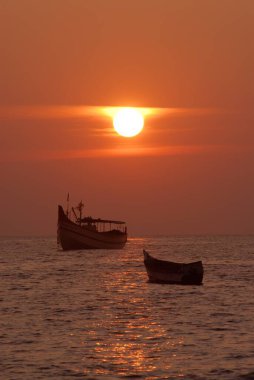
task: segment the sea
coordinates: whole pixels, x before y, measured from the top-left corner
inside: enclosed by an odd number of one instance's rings
[[[254,236],[158,236],[154,237],[130,237],[125,248],[121,250],[91,250],[63,251],[57,246],[56,237],[0,237],[0,380],[81,379],[121,379],[174,380],[178,379],[211,380],[254,380]],[[149,283],[143,261],[143,248],[158,258],[179,262],[202,260],[204,267],[204,279],[202,286],[157,284]]]

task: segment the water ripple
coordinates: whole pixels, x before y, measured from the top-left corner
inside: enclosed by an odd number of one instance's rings
[[[254,300],[252,296],[254,257],[253,253],[254,237],[224,237],[220,236],[184,237],[167,237],[131,239],[123,251],[89,251],[63,252],[56,249],[55,239],[36,238],[0,239],[1,265],[0,269],[1,281],[0,295],[1,307],[0,321],[2,350],[0,364],[1,375],[6,379],[73,379],[153,379],[238,380],[254,380],[253,317]],[[205,268],[204,286],[200,287],[151,284],[147,282],[142,253],[144,247],[159,257],[176,261],[190,261],[202,258]]]

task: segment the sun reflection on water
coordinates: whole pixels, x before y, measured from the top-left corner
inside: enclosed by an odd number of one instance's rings
[[[94,370],[96,374],[104,375],[109,374],[109,369],[120,375],[126,375],[144,373],[148,374],[157,371],[163,365],[164,370],[172,367],[171,361],[174,361],[176,356],[172,351],[175,346],[183,345],[183,339],[177,341],[168,337],[165,344],[166,333],[164,329],[159,325],[152,324],[151,327],[138,322],[134,325],[127,323],[127,327],[122,334],[116,335],[112,332],[107,337],[107,344],[101,340],[96,341],[90,353],[91,357],[99,364]],[[165,353],[167,349],[172,358],[166,362],[161,357],[161,352]],[[87,364],[87,356],[84,360]]]
[[[176,351],[185,342],[181,336],[177,339],[172,337],[169,332],[167,326],[163,326],[157,319],[153,304],[149,296],[145,297],[137,291],[137,283],[131,280],[132,272],[127,270],[118,272],[114,271],[109,278],[104,279],[105,293],[110,294],[115,293],[114,301],[108,298],[101,313],[101,318],[90,319],[90,325],[86,327],[82,344],[85,350],[83,359],[84,373],[88,374],[105,375],[112,373],[123,376],[129,375],[133,376],[143,374],[147,375],[158,372],[161,366],[169,371],[172,366],[172,361],[176,360]],[[165,362],[165,351],[169,353]],[[99,363],[94,368],[94,362]],[[89,345],[89,352],[86,350]],[[91,368],[93,362],[93,370]]]

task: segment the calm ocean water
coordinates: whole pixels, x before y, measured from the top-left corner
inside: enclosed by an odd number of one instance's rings
[[[123,251],[73,251],[65,252],[58,250],[55,238],[0,238],[0,270],[1,274],[0,303],[1,310],[0,317],[0,378],[4,380],[45,379],[193,379],[228,379],[249,380],[254,379],[254,312],[253,280],[254,266],[254,236],[179,236],[175,237],[131,238]],[[142,248],[159,258],[186,262],[202,258],[205,270],[203,286],[160,285],[148,283],[143,261]]]

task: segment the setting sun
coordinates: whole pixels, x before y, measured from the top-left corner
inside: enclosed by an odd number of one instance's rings
[[[142,114],[139,110],[132,108],[122,108],[115,114],[113,118],[113,122],[114,128],[119,135],[126,137],[131,137],[135,136],[141,132],[143,128],[144,124],[144,119]]]

